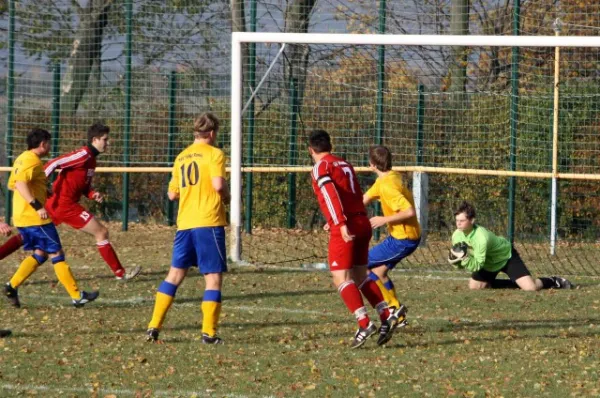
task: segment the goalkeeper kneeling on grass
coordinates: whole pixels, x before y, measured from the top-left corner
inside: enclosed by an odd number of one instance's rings
[[[475,223],[475,209],[469,202],[463,202],[454,213],[457,230],[453,233],[452,240],[453,245],[449,252],[448,262],[458,268],[463,268],[473,273],[469,282],[469,288],[474,290],[488,288],[520,288],[527,291],[534,291],[553,288],[562,289],[570,289],[573,285],[566,279],[558,276],[546,277],[534,279],[525,265],[518,252],[507,239],[497,236],[481,226]],[[511,280],[495,279],[499,272],[506,273]]]

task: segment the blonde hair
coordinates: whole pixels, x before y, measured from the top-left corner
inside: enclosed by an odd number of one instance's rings
[[[219,120],[213,113],[207,112],[201,115],[195,119],[194,124],[194,136],[201,138],[207,138],[211,131],[217,132],[219,128]]]

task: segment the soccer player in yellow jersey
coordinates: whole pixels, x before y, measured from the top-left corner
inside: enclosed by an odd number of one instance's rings
[[[44,207],[47,194],[47,181],[43,166],[40,158],[49,153],[51,136],[48,131],[35,128],[28,133],[27,140],[28,150],[24,152],[15,160],[9,179],[8,188],[14,191],[13,196],[13,221],[23,238],[23,245],[25,250],[32,250],[33,254],[22,262],[18,269],[9,282],[5,284],[5,294],[13,306],[20,307],[20,303],[17,288],[50,256],[56,275],[69,294],[75,307],[80,307],[96,299],[99,295],[98,291],[90,292],[80,291],[68,265],[65,261],[65,257],[57,230]]]
[[[158,288],[152,319],[149,324],[146,337],[148,341],[157,341],[167,312],[173,301],[178,287],[185,277],[190,267],[197,266],[205,281],[205,290],[201,307],[203,313],[202,334],[202,342],[206,344],[222,344],[223,340],[215,335],[221,309],[222,273],[227,271],[225,237],[224,225],[226,225],[225,204],[229,199],[229,192],[225,176],[225,157],[223,152],[214,146],[219,126],[219,120],[212,113],[205,113],[196,119],[194,125],[194,142],[176,157],[168,190],[169,200],[179,199],[179,208],[177,222],[177,231],[174,242],[171,267],[167,276]]]
[[[363,201],[365,205],[376,199],[380,201],[384,215],[370,218],[370,222],[373,229],[386,225],[388,226],[389,236],[379,244],[370,249],[368,266],[370,270],[369,277],[377,283],[384,294],[385,299],[398,319],[393,328],[405,326],[407,308],[398,301],[394,285],[388,274],[389,270],[394,268],[396,264],[415,251],[421,240],[421,229],[416,214],[413,196],[403,183],[401,175],[392,170],[392,156],[388,148],[384,146],[375,146],[370,148],[369,153],[370,168],[376,173],[378,177],[375,183],[363,196]]]

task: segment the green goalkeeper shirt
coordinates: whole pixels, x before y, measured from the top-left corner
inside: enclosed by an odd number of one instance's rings
[[[492,272],[496,272],[503,268],[511,257],[512,253],[512,247],[509,241],[502,237],[497,236],[479,225],[475,224],[472,231],[466,236],[463,231],[457,230],[453,233],[452,240],[452,245],[462,242],[466,242],[469,247],[469,254],[467,258],[462,261],[460,267],[475,273],[481,269]]]

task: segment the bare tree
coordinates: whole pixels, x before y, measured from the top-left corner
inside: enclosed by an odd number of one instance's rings
[[[297,44],[289,46],[286,55],[287,61],[285,71],[285,81],[289,83],[289,88],[293,87],[297,92],[299,103],[301,105],[306,79],[306,71],[308,64],[310,49],[308,45]],[[289,0],[284,17],[285,24],[284,31],[292,33],[307,33],[309,25],[310,15],[317,0]]]
[[[63,108],[68,116],[73,116],[77,110],[80,102],[87,90],[88,86],[88,81],[94,65],[99,69],[104,30],[108,23],[108,13],[113,1],[111,0],[89,0],[86,7],[80,9],[80,22],[69,59],[67,72],[63,80]]]

